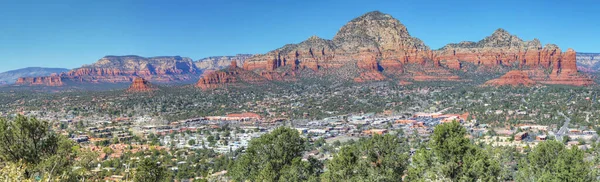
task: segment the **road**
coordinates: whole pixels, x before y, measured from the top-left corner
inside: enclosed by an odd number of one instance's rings
[[[563,141],[563,137],[567,134],[568,130],[569,122],[570,124],[571,119],[569,118],[561,112],[559,110],[558,114],[564,117],[565,117],[565,121],[563,125],[556,134],[556,137],[557,141]]]

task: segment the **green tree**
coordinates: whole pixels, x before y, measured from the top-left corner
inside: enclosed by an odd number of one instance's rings
[[[407,180],[412,181],[444,180],[459,181],[498,181],[500,175],[501,169],[498,162],[490,158],[488,154],[477,146],[473,145],[466,136],[466,129],[457,122],[452,122],[438,125],[435,129],[430,141],[429,146],[431,150],[424,148],[419,149],[415,154],[411,165],[408,170]]]
[[[327,163],[327,170],[322,176],[322,181],[394,181],[401,179],[407,167],[408,163],[407,147],[403,145],[397,137],[390,135],[375,135],[371,138],[362,140],[352,145],[348,146],[342,148],[339,153],[335,155],[333,159]]]
[[[70,177],[74,174],[71,173],[72,162],[75,158],[74,143],[63,136],[59,136],[50,130],[50,124],[44,121],[19,115],[12,121],[4,119],[0,119],[0,161],[11,163],[23,163],[27,168],[24,175],[30,177],[36,174],[47,174],[51,177],[60,175]],[[62,178],[63,181],[69,181],[69,178]]]
[[[519,166],[519,170],[517,174],[517,181],[593,181],[595,176],[591,163],[584,160],[584,152],[578,149],[579,148],[566,149],[564,145],[557,141],[544,141],[539,144],[528,154],[526,158],[521,161]]]
[[[36,164],[40,162],[42,158],[55,154],[58,149],[58,142],[59,138],[55,133],[50,131],[50,125],[46,122],[20,115],[13,121],[9,121],[5,119],[0,119],[0,158],[3,161],[17,162],[22,161],[31,164]]]
[[[134,181],[139,182],[159,182],[164,180],[167,176],[167,172],[165,168],[152,159],[146,158],[139,163],[137,167],[134,179]]]
[[[280,127],[268,134],[265,134],[258,138],[251,140],[250,144],[245,154],[241,155],[235,162],[228,174],[236,181],[243,181],[247,180],[252,181],[279,181],[283,168],[288,169],[287,174],[291,173],[293,167],[287,165],[292,165],[293,161],[301,157],[305,148],[305,140],[301,138],[296,130],[284,127]]]

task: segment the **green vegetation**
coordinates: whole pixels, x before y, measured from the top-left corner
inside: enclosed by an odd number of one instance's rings
[[[477,146],[473,145],[468,139],[466,129],[461,126],[458,122],[454,122],[446,124],[438,125],[435,130],[429,145],[431,151],[426,148],[419,149],[413,157],[413,162],[409,168],[407,177],[408,181],[426,181],[440,179],[445,179],[453,181],[497,181],[501,170],[498,162],[490,158],[487,153]]]

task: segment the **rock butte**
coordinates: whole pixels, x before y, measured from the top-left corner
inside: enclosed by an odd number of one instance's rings
[[[126,91],[131,92],[148,92],[153,91],[158,89],[157,87],[151,84],[146,80],[140,77],[136,77],[133,81],[128,90]]]
[[[200,66],[209,70],[197,81],[196,86],[203,89],[216,88],[229,85],[258,84],[270,81],[292,81],[305,76],[322,76],[329,75],[339,79],[359,82],[380,81],[392,79],[402,80],[406,82],[423,81],[459,81],[464,79],[453,73],[458,70],[465,71],[463,64],[467,63],[483,68],[505,68],[523,70],[531,81],[542,84],[560,84],[582,86],[595,84],[590,78],[577,72],[575,51],[569,48],[564,54],[558,46],[551,44],[542,47],[540,40],[524,41],[502,29],[498,29],[491,35],[477,42],[464,42],[449,44],[438,50],[432,50],[419,39],[411,36],[406,28],[401,22],[390,15],[375,11],[355,18],[342,27],[331,41],[314,36],[298,44],[289,44],[267,53],[252,56],[240,54],[236,57],[207,59],[202,63],[194,62],[190,59],[177,56],[144,58],[137,56],[106,56],[94,64],[49,77],[19,79],[18,84],[61,86],[66,81],[80,83],[103,83],[126,82],[138,77],[155,82],[173,82],[197,79],[202,72]],[[522,79],[518,74],[512,73],[500,79],[506,80],[498,83],[511,83],[510,79]],[[222,70],[228,61],[232,65]],[[204,65],[212,63],[218,66]]]

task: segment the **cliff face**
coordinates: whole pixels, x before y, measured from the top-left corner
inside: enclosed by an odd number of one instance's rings
[[[152,57],[148,58],[137,56],[107,56],[102,58],[92,65],[87,65],[65,72],[56,75],[44,77],[31,77],[19,78],[16,84],[23,85],[36,85],[59,86],[64,85],[64,81],[76,83],[121,83],[130,82],[138,77],[157,82],[164,82],[183,81],[195,79],[199,75],[199,71],[195,66],[191,59],[177,56],[167,57]]]
[[[146,80],[140,77],[136,77],[132,82],[132,83],[128,90],[126,91],[131,92],[148,92],[153,91],[159,89]]]
[[[376,11],[363,15],[352,20],[342,27],[331,41],[314,36],[298,44],[290,44],[265,54],[252,56],[244,64],[243,69],[258,72],[265,71],[281,71],[285,75],[296,75],[288,73],[299,70],[306,69],[344,77],[353,78],[355,82],[380,81],[388,78],[382,73],[388,73],[394,75],[404,73],[404,64],[424,64],[428,61],[433,61],[433,52],[419,39],[411,36],[405,26],[392,16]],[[354,69],[339,69],[348,65],[354,65]]]
[[[22,85],[28,85],[35,86],[39,85],[50,86],[60,86],[64,85],[64,84],[61,77],[55,74],[54,74],[50,76],[36,77],[18,78],[18,79],[15,84]]]
[[[551,44],[542,47],[540,41],[536,39],[529,41],[524,41],[502,29],[498,29],[491,35],[478,42],[463,42],[456,44],[448,44],[439,50],[435,51],[435,59],[438,60],[448,68],[456,69],[460,69],[460,61],[471,63],[479,66],[490,67],[510,67],[524,70],[529,76],[534,81],[545,84],[562,84],[579,86],[590,85],[594,82],[586,76],[578,73],[576,64],[575,51],[570,49],[563,53],[558,46]],[[514,83],[520,82],[514,72],[509,72],[506,76],[488,84],[497,83],[501,85],[504,83],[513,83],[507,79],[516,79]]]
[[[292,81],[304,76],[331,76],[339,79],[358,82],[380,81],[392,79],[397,79],[405,83],[417,81],[459,81],[464,79],[454,74],[467,70],[464,65],[475,65],[477,70],[521,70],[521,72],[511,72],[493,83],[526,83],[530,80],[542,84],[562,84],[579,86],[594,84],[591,79],[577,71],[576,54],[571,48],[564,52],[557,46],[552,44],[542,45],[539,40],[525,41],[503,29],[499,29],[489,36],[477,42],[464,42],[449,44],[438,50],[433,51],[419,39],[410,35],[407,28],[398,20],[387,14],[375,11],[355,18],[343,26],[331,40],[313,36],[297,44],[289,44],[264,54],[252,55],[240,55],[229,57],[212,57],[193,62],[191,59],[177,56],[169,57],[107,56],[90,65],[52,76],[19,79],[19,84],[42,85],[62,85],[66,83],[102,83],[129,82],[138,77],[154,82],[171,82],[195,80],[203,73],[196,86],[205,89],[229,85],[236,85],[260,83],[271,81]]]
[[[229,85],[239,85],[240,83],[257,84],[266,82],[269,76],[267,75],[258,75],[253,72],[242,69],[238,67],[237,62],[233,61],[230,66],[225,69],[208,73],[203,76],[196,84],[196,87],[200,88],[204,90],[217,88]]]
[[[406,28],[401,22],[389,15],[376,11],[362,15],[352,20],[342,27],[331,41],[314,36],[298,44],[289,44],[265,54],[256,55],[249,58],[243,63],[243,70],[250,71],[262,76],[267,80],[285,80],[297,76],[297,72],[303,70],[311,70],[320,75],[335,75],[342,79],[349,79],[357,82],[380,81],[394,78],[413,81],[458,81],[463,79],[452,72],[463,70],[463,63],[467,63],[484,68],[518,69],[523,71],[511,72],[496,81],[492,81],[487,84],[533,85],[532,82],[546,84],[589,85],[593,83],[589,78],[577,72],[574,51],[570,49],[563,53],[558,46],[551,44],[542,46],[539,40],[525,41],[503,29],[498,29],[491,35],[478,42],[464,42],[453,44],[449,44],[438,50],[433,51],[419,39],[411,36]],[[239,79],[229,79],[218,83],[232,83],[238,81],[241,76],[234,76]],[[206,77],[213,79],[225,77],[221,72],[221,76],[210,75]]]

